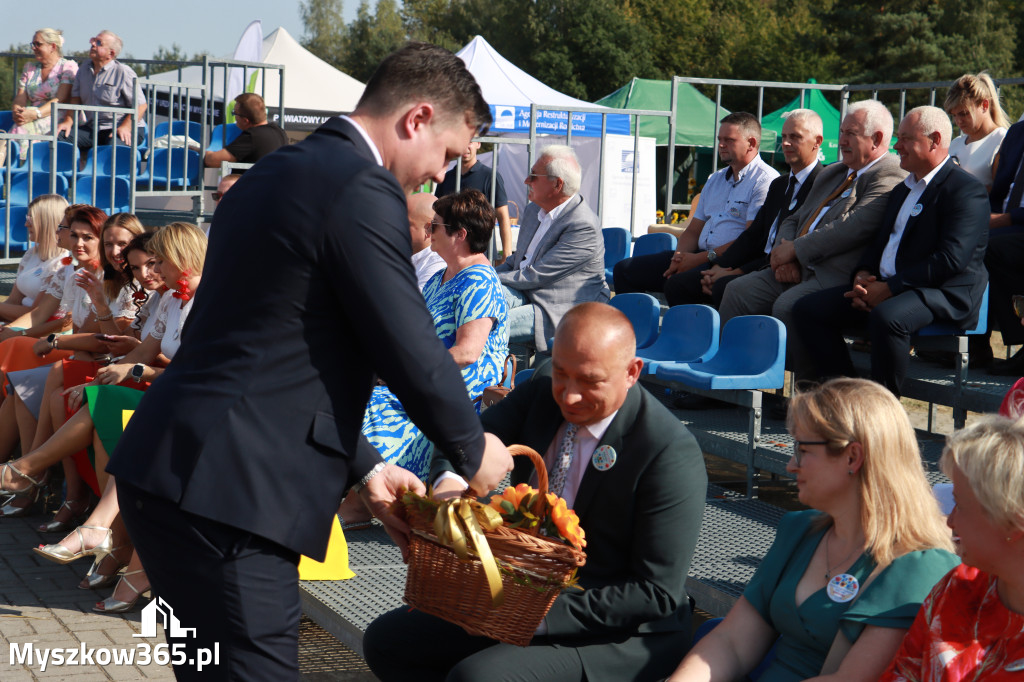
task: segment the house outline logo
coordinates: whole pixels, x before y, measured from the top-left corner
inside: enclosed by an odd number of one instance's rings
[[[196,628],[182,628],[178,619],[173,612],[173,608],[158,595],[141,612],[141,618],[142,628],[141,633],[131,635],[135,637],[145,637],[149,638],[157,636],[157,628],[158,616],[161,620],[167,637],[180,638],[190,636],[194,638],[196,634]]]
[[[494,113],[492,129],[501,130],[514,130],[516,126],[516,108],[513,106],[498,105],[494,107]]]

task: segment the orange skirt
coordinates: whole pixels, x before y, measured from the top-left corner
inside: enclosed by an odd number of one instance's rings
[[[35,354],[31,349],[38,339],[31,337],[17,337],[0,342],[0,371],[3,375],[3,379],[0,383],[0,395],[7,396],[7,383],[6,376],[7,372],[32,369],[60,361],[70,356],[73,352],[64,350],[54,350],[42,357]]]

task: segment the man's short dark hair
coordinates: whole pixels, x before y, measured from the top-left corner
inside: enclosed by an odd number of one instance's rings
[[[757,118],[753,114],[746,112],[733,112],[721,119],[720,124],[730,124],[735,125],[740,128],[744,137],[754,137],[760,144],[761,136],[761,125]]]
[[[438,109],[442,119],[466,116],[466,122],[478,129],[478,134],[482,134],[492,121],[488,106],[475,79],[462,60],[446,49],[428,43],[411,42],[384,59],[368,82],[356,108],[374,115],[385,115],[393,113],[402,105],[416,101],[429,101]]]
[[[242,93],[235,98],[235,108],[237,115],[246,118],[254,124],[260,124],[266,122],[266,109],[264,100],[260,95],[253,93]]]

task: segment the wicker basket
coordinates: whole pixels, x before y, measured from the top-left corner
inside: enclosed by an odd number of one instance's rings
[[[585,556],[582,551],[556,540],[532,534],[528,531],[501,526],[484,532],[491,550],[500,565],[505,598],[502,606],[494,607],[481,561],[475,556],[468,560],[460,560],[452,549],[440,543],[433,529],[433,518],[407,507],[407,519],[413,531],[410,541],[410,558],[404,600],[411,606],[459,625],[469,633],[520,646],[526,646],[561,590],[571,581],[577,568],[585,564]],[[516,445],[509,448],[513,455],[530,457],[537,471],[539,494],[535,511],[538,515],[548,488],[547,473],[542,458],[531,448]]]

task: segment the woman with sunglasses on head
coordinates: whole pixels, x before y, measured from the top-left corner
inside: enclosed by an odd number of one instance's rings
[[[669,680],[675,682],[741,679],[757,667],[774,643],[777,652],[758,679],[762,682],[794,682],[801,680],[876,681],[895,653],[920,604],[936,581],[958,562],[949,533],[923,472],[913,429],[899,401],[881,385],[862,379],[836,379],[793,397],[786,423],[797,444],[786,470],[796,478],[799,500],[813,509],[786,514],[778,525],[775,541],[740,598],[723,621],[695,645]]]

